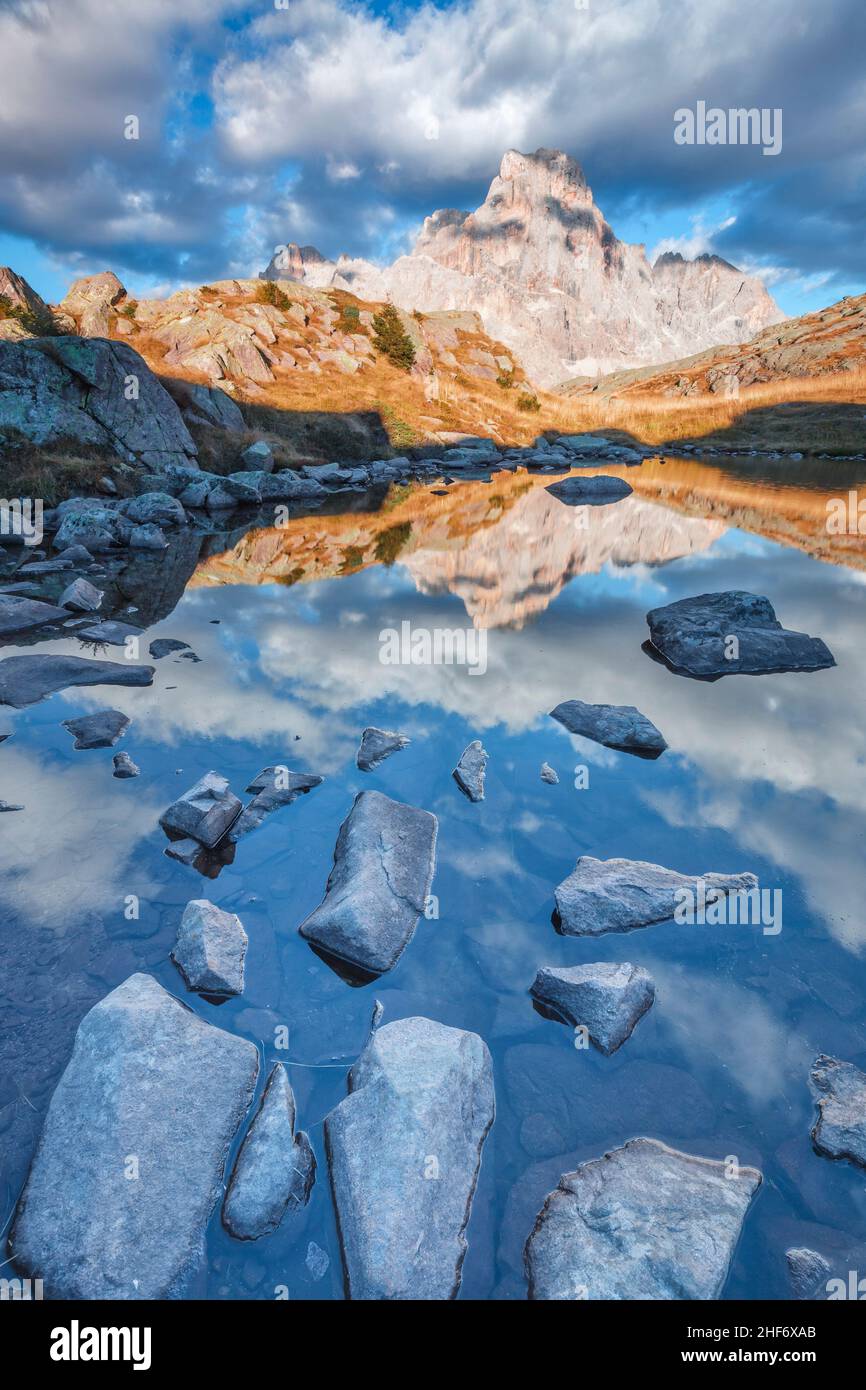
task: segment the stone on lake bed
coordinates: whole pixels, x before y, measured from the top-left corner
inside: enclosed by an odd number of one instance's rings
[[[241,801],[230,791],[227,779],[213,771],[206,774],[163,813],[159,822],[166,833],[177,839],[190,837],[208,848],[214,847],[234,822],[241,810]]]
[[[61,621],[69,616],[68,610],[43,601],[9,593],[0,595],[0,638],[37,629],[52,623]]]
[[[236,914],[224,911],[206,899],[189,901],[185,908],[171,956],[183,975],[190,989],[199,994],[216,997],[230,997],[242,994],[244,987],[244,962],[249,938]]]
[[[309,1241],[304,1264],[313,1279],[318,1282],[326,1273],[330,1265],[329,1255],[314,1241]]]
[[[763,1177],[758,1170],[741,1165],[732,1176],[727,1163],[680,1152],[654,1139],[636,1138],[562,1176],[558,1188],[548,1196],[526,1245],[525,1258],[530,1300],[712,1300],[720,1297],[749,1204]]]
[[[560,703],[549,714],[571,732],[616,750],[630,753],[649,759],[656,759],[668,746],[660,731],[636,707],[604,704],[592,705],[575,699]]]
[[[756,889],[759,881],[752,873],[686,875],[652,863],[616,858],[604,860],[582,855],[578,860],[574,870],[554,891],[560,932],[573,936],[593,936],[608,932],[624,932],[670,920],[687,899],[698,905],[703,891],[708,909],[717,896],[722,897]]]
[[[22,1273],[41,1279],[56,1299],[159,1299],[181,1296],[204,1257],[206,1225],[221,1193],[224,1167],[233,1137],[251,1102],[258,1070],[258,1047],[204,1021],[149,976],[135,973],[91,1009],[79,1026],[72,1055],[53,1094],[10,1237],[10,1252]],[[130,1177],[130,1160],[135,1159],[137,1180]]]
[[[811,1082],[819,1113],[811,1135],[816,1150],[823,1155],[835,1159],[846,1159],[866,1168],[866,1074],[850,1063],[822,1054],[817,1057],[811,1070]]]
[[[647,616],[650,633],[649,654],[657,653],[674,672],[700,679],[714,680],[730,674],[760,674],[815,671],[835,666],[835,660],[824,642],[806,634],[782,628],[768,599],[745,591],[726,591],[687,598],[650,611]]]
[[[559,785],[559,777],[555,770],[545,761],[541,767],[540,774],[541,780],[550,785]]]
[[[530,991],[535,1000],[575,1028],[585,1028],[591,1041],[606,1055],[613,1053],[628,1039],[637,1023],[653,1004],[656,984],[646,970],[629,962],[597,962],[573,967],[542,967],[537,974]]]
[[[81,577],[77,577],[64,591],[59,600],[61,607],[81,612],[94,612],[98,610],[105,594],[88,581]]]
[[[154,659],[160,659],[173,652],[189,649],[189,644],[178,639],[166,638],[156,638],[149,645],[149,655]]]
[[[372,726],[364,729],[360,745],[356,755],[356,764],[361,771],[372,771],[393,753],[400,750],[410,743],[410,738],[396,732],[384,730]]]
[[[74,750],[94,749],[113,746],[122,736],[131,723],[130,718],[118,710],[104,709],[76,719],[62,721],[63,726],[75,737]]]
[[[153,682],[154,668],[71,656],[26,654],[0,659],[0,703],[20,708],[37,702],[54,692],[68,687],[100,684],[134,686],[149,686]]]
[[[474,740],[467,747],[462,754],[458,763],[452,774],[461,789],[470,800],[477,803],[484,799],[484,787],[486,767],[489,757],[480,740]]]
[[[495,1116],[492,1064],[488,1048],[479,1035],[416,1016],[382,1026],[372,1034],[349,1076],[349,1095],[325,1118],[325,1135],[349,1297],[356,1300],[448,1300],[457,1296],[467,1244],[465,1236],[485,1139]]]
[[[569,506],[598,505],[605,505],[617,502],[633,493],[633,488],[624,479],[610,475],[587,475],[579,477],[569,477],[547,486],[545,490],[562,503]]]
[[[120,779],[128,779],[136,777],[140,774],[140,768],[133,762],[128,753],[123,751],[113,756],[113,777]]]
[[[378,975],[392,968],[411,939],[429,896],[434,871],[438,821],[431,813],[390,799],[378,791],[360,792],[340,830],[323,901],[299,927],[300,934],[318,949],[365,972]]]
[[[223,1225],[235,1238],[253,1240],[277,1230],[288,1208],[296,1210],[306,1205],[315,1179],[316,1161],[307,1135],[303,1132],[295,1133],[295,1099],[284,1065],[276,1062],[272,1070],[259,1106],[241,1146],[230,1178],[222,1212]]]

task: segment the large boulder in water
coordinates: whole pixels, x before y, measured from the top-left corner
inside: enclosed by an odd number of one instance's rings
[[[307,1203],[315,1179],[316,1161],[307,1135],[302,1131],[295,1134],[295,1099],[284,1065],[278,1062],[272,1070],[259,1107],[245,1137],[233,1169],[223,1207],[222,1220],[227,1230],[238,1239],[257,1239],[277,1229],[287,1211],[297,1211]]]
[[[713,681],[728,674],[761,674],[798,671],[814,671],[834,666],[835,660],[823,640],[783,628],[768,599],[745,591],[729,591],[686,598],[651,611],[645,616],[650,630],[649,654],[659,656],[676,673]]]
[[[178,1296],[202,1259],[206,1226],[222,1189],[223,1171],[233,1137],[252,1099],[258,1068],[257,1046],[202,1021],[147,974],[134,974],[91,1009],[80,1024],[71,1058],[53,1095],[10,1236],[10,1252],[23,1273],[42,1278],[52,1297],[62,1299],[154,1299]]]
[[[561,701],[549,714],[573,733],[588,738],[605,746],[649,759],[657,758],[669,746],[655,725],[634,706],[617,706],[606,704],[588,704],[578,700]]]
[[[671,919],[680,905],[688,899],[697,904],[703,895],[709,905],[714,895],[722,896],[756,889],[758,881],[752,873],[729,875],[707,873],[699,876],[687,875],[652,863],[617,858],[602,860],[589,856],[580,856],[572,873],[555,888],[556,911],[561,934],[573,936],[594,936],[609,932],[623,932],[645,927]]]
[[[816,1058],[811,1071],[811,1084],[820,1114],[812,1130],[812,1138],[817,1152],[829,1157],[849,1160],[866,1168],[866,1074],[850,1063],[825,1055]]]
[[[377,1300],[445,1300],[457,1297],[467,1242],[465,1236],[485,1138],[494,1119],[494,1093],[491,1057],[479,1035],[416,1016],[391,1023],[374,1032],[349,1076],[349,1095],[325,1118],[325,1133],[349,1298]]]
[[[637,1138],[565,1175],[547,1199],[526,1245],[525,1258],[530,1300],[708,1300],[720,1297],[750,1200],[763,1179],[759,1171],[676,1151],[653,1139]]]

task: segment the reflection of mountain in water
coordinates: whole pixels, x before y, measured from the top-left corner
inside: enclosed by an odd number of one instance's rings
[[[608,507],[575,508],[562,505],[545,490],[550,477],[505,474],[488,483],[468,482],[438,497],[425,487],[393,490],[379,512],[293,518],[286,527],[249,531],[231,550],[201,562],[190,585],[293,583],[329,578],[400,559],[422,593],[452,592],[460,595],[476,627],[522,627],[531,616],[544,610],[574,575],[597,572],[604,564],[660,564],[709,547],[725,530],[723,523],[685,517],[652,503],[632,498]]]

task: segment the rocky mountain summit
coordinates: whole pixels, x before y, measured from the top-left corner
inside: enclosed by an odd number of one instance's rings
[[[312,247],[287,246],[279,250],[264,273],[266,280],[298,280],[320,287],[327,284],[377,301],[387,297],[408,310],[465,310],[479,313],[486,329],[517,354],[533,380],[545,387],[567,379],[669,360],[721,342],[742,342],[784,317],[761,283],[714,255],[687,261],[677,254],[662,255],[651,265],[642,246],[620,242],[597,206],[579,164],[564,152],[540,148],[533,155],[508,150],[481,206],[474,212],[439,210],[426,219],[413,250],[384,269],[344,257],[328,262]]]

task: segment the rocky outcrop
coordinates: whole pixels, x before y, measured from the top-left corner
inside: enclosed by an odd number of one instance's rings
[[[836,1159],[846,1159],[866,1168],[866,1074],[852,1064],[821,1054],[816,1059],[811,1070],[811,1082],[819,1113],[811,1135],[816,1150],[823,1155]]]
[[[591,705],[578,700],[561,702],[549,714],[571,732],[617,750],[632,753],[648,759],[657,759],[668,746],[662,735],[649,719],[633,706]]]
[[[60,315],[74,324],[74,329],[83,337],[108,337],[115,316],[113,310],[126,296],[126,290],[116,275],[109,270],[75,281],[58,307]]]
[[[539,970],[530,991],[535,1001],[575,1028],[584,1028],[590,1039],[606,1056],[612,1054],[630,1037],[638,1021],[652,1005],[655,997],[655,982],[646,970],[629,962],[596,962],[588,965],[569,967],[544,967]]]
[[[142,666],[57,655],[24,654],[0,659],[0,705],[5,704],[20,708],[37,702],[54,692],[72,686],[105,684],[131,686],[147,686],[152,684],[154,672],[153,666]]]
[[[22,437],[39,446],[61,444],[94,447],[158,470],[170,462],[190,464],[197,451],[175,403],[144,361],[128,344],[104,339],[69,336],[31,339],[20,343],[0,341],[0,436]]]
[[[530,1300],[707,1300],[720,1298],[750,1200],[763,1179],[759,1171],[680,1152],[652,1139],[638,1138],[564,1175],[545,1203],[526,1246],[525,1260]]]
[[[222,1221],[228,1231],[238,1239],[254,1240],[277,1229],[287,1211],[296,1210],[306,1205],[315,1179],[316,1161],[307,1135],[302,1131],[295,1135],[295,1099],[284,1065],[277,1062],[272,1070],[259,1106],[245,1137],[231,1174],[222,1212]]]
[[[240,920],[234,913],[226,912],[206,899],[189,901],[185,907],[171,956],[181,972],[190,990],[203,995],[221,999],[242,994],[244,989],[244,964],[248,941],[247,935]]]
[[[578,859],[575,869],[554,891],[560,932],[573,936],[594,936],[609,932],[623,932],[645,927],[671,919],[687,894],[695,902],[702,891],[711,902],[712,896],[748,891],[756,887],[758,882],[754,874],[722,875],[714,872],[692,877],[651,863],[617,858],[606,860],[583,856]]]
[[[647,613],[650,655],[657,654],[676,673],[699,679],[714,680],[729,674],[757,674],[819,670],[836,665],[833,656],[822,639],[782,628],[768,599],[743,591],[731,591],[686,598]]]
[[[495,1116],[491,1055],[479,1035],[415,1016],[376,1029],[349,1076],[349,1095],[325,1118],[325,1136],[349,1298],[371,1300],[445,1300],[457,1297],[467,1245],[466,1234],[484,1141]]]
[[[41,1278],[57,1299],[158,1299],[180,1295],[203,1257],[205,1228],[222,1188],[223,1170],[233,1136],[251,1100],[258,1070],[258,1051],[253,1044],[202,1021],[149,976],[136,973],[91,1009],[79,1026],[72,1055],[52,1097],[31,1169],[15,1217],[9,1248],[22,1272]]]
[[[430,812],[399,803],[376,791],[360,792],[339,832],[332,869],[322,903],[300,924],[300,934],[324,953],[371,975],[391,970],[410,941],[429,894],[433,878],[438,821]]]
[[[403,749],[410,741],[408,737],[392,731],[382,730],[375,727],[364,728],[360,745],[356,755],[356,764],[361,771],[372,771],[394,753]]]

